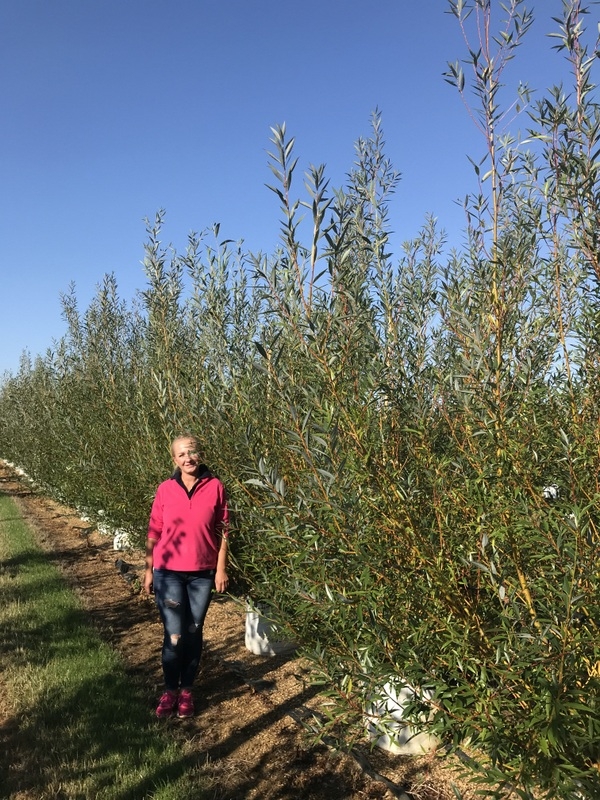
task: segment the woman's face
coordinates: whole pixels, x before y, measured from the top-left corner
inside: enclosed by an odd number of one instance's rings
[[[198,444],[194,439],[186,438],[182,438],[174,441],[172,446],[173,458],[174,463],[180,470],[182,474],[195,475],[200,463],[200,455],[198,451]]]

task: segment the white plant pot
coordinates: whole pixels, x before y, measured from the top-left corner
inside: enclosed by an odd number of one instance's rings
[[[438,738],[416,728],[405,720],[404,712],[407,704],[413,701],[417,694],[416,690],[395,678],[387,682],[368,705],[366,711],[367,729],[370,740],[382,749],[395,754],[410,755],[421,755],[435,749],[440,743]],[[420,691],[420,696],[425,702],[433,697],[430,692]]]
[[[113,549],[116,551],[120,551],[133,549],[133,544],[129,532],[120,529],[114,530],[113,545]]]
[[[251,652],[257,655],[273,656],[283,654],[292,653],[295,649],[295,644],[277,638],[277,632],[269,620],[261,612],[260,607],[247,601],[246,606],[245,633],[245,646]]]

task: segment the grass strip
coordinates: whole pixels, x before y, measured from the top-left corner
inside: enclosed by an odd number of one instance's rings
[[[0,493],[0,797],[5,798],[96,798],[118,800],[203,798],[201,768],[192,752],[174,740],[149,713],[139,688],[126,674],[122,659],[94,632],[78,600],[55,567],[48,562],[12,499]]]

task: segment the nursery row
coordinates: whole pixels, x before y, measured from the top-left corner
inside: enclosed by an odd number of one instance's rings
[[[586,48],[581,3],[566,1],[556,40],[573,69],[573,92],[553,89],[527,111],[529,149],[502,129],[505,112],[500,106],[502,73],[532,23],[528,11],[514,0],[503,34],[469,47],[469,60],[450,65],[447,77],[462,92],[473,89],[486,158],[475,163],[477,189],[465,202],[465,245],[450,252],[433,218],[394,256],[390,250],[389,199],[400,178],[385,155],[381,116],[374,113],[370,137],[359,140],[345,187],[332,191],[321,166],[308,169],[302,198],[294,198],[295,147],[284,126],[273,128],[271,166],[281,217],[281,247],[271,255],[248,253],[214,229],[191,237],[183,254],[161,245],[162,212],[148,226],[145,259],[146,286],[132,304],[120,300],[115,279],[108,275],[88,309],[80,312],[73,292],[63,298],[68,332],[45,357],[24,358],[18,374],[6,376],[0,390],[0,453],[58,496],[142,540],[153,491],[169,470],[169,442],[176,433],[193,432],[203,441],[205,459],[227,485],[233,513],[233,554],[237,588],[263,604],[288,638],[299,643],[332,700],[328,736],[363,731],[363,713],[375,690],[398,678],[419,690],[408,710],[447,744],[478,747],[482,782],[501,797],[506,780],[520,796],[600,797],[599,607],[597,567],[600,430],[598,426],[600,349],[599,182],[600,113],[591,80],[595,54]],[[466,33],[488,29],[495,2],[449,3]]]

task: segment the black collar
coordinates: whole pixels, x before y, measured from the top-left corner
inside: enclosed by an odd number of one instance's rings
[[[198,468],[197,480],[190,490],[188,489],[183,482],[180,469],[176,468],[172,476],[171,476],[184,490],[190,499],[200,482],[212,476],[207,466],[201,463]]]

